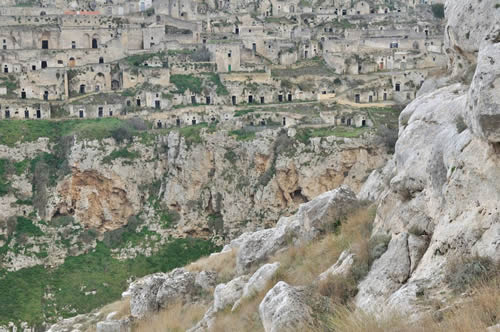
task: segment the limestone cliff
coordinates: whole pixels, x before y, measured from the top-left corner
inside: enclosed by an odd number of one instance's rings
[[[255,140],[238,141],[224,130],[213,132],[204,127],[195,142],[176,131],[163,135],[153,135],[147,139],[135,138],[133,142],[116,143],[112,138],[98,141],[76,140],[67,150],[66,158],[67,165],[56,172],[47,168],[24,171],[10,177],[11,193],[0,197],[1,208],[0,247],[5,246],[7,254],[3,256],[2,267],[12,270],[42,264],[54,266],[60,264],[65,256],[82,254],[95,244],[95,238],[82,243],[81,234],[91,230],[97,232],[97,239],[103,240],[107,232],[116,232],[127,226],[130,218],[140,218],[149,230],[159,234],[161,243],[170,235],[177,237],[191,236],[217,239],[221,244],[244,232],[274,224],[280,215],[292,213],[301,204],[324,192],[347,183],[357,191],[372,170],[382,166],[388,157],[384,147],[376,147],[369,137],[352,139],[335,137],[313,138],[305,144],[294,138],[295,131],[267,130],[257,133]],[[10,159],[12,163],[30,160],[41,153],[54,153],[57,148],[47,140],[41,139],[35,143],[2,148],[1,157]],[[17,216],[29,217],[44,234],[26,239],[35,246],[16,250],[18,238],[9,236],[13,233],[8,221]],[[133,257],[145,249],[127,248],[116,253],[119,258]],[[29,200],[33,196],[33,201],[21,205],[22,199]],[[35,255],[40,251],[46,251],[47,255]]]
[[[487,257],[498,262],[500,255],[500,216],[499,212],[500,186],[500,160],[498,147],[500,79],[499,70],[500,52],[499,27],[500,11],[494,1],[483,1],[473,4],[467,1],[447,1],[448,24],[446,41],[450,56],[452,74],[463,77],[469,68],[475,71],[471,85],[449,82],[448,86],[420,96],[403,111],[400,117],[400,130],[394,158],[383,171],[373,173],[359,196],[365,198],[376,196],[378,203],[375,234],[385,233],[392,235],[387,252],[375,262],[366,279],[361,282],[356,300],[357,307],[377,313],[398,309],[411,315],[428,309],[429,299],[445,304],[449,291],[444,281],[447,267],[457,257]]]

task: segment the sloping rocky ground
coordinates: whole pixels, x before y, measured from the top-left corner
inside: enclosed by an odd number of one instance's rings
[[[305,287],[293,285],[281,280],[279,263],[266,262],[270,255],[288,248],[314,242],[325,232],[325,222],[341,218],[360,205],[358,199],[375,201],[377,208],[371,239],[385,238],[366,273],[356,286],[357,291],[354,300],[357,309],[383,317],[395,312],[414,319],[435,308],[436,301],[444,307],[452,304],[454,285],[449,279],[450,268],[457,267],[464,275],[491,272],[498,277],[497,265],[500,257],[500,157],[500,26],[500,8],[495,0],[474,2],[453,0],[447,2],[446,13],[448,20],[446,44],[450,58],[450,78],[426,83],[424,92],[404,110],[400,117],[400,131],[394,157],[383,169],[373,172],[357,197],[346,187],[341,187],[302,205],[295,215],[281,218],[276,227],[241,235],[215,256],[234,253],[236,260],[232,277],[216,286],[208,271],[194,273],[183,268],[167,274],[153,275],[131,285],[126,295],[130,297],[130,318],[137,319],[166,307],[178,300],[190,303],[203,290],[215,289],[212,296],[204,297],[208,309],[201,319],[193,325],[191,331],[217,330],[216,320],[222,312],[237,311],[248,294],[256,290],[264,291],[265,295],[258,304],[258,320],[265,331],[302,331],[318,328],[322,323],[318,316],[321,301],[325,298]],[[353,273],[356,259],[346,250],[328,271],[336,276]],[[267,291],[262,285],[274,278],[274,286]],[[498,324],[498,316],[493,315],[489,324]],[[112,331],[101,326],[98,331]],[[470,81],[466,75],[475,72]]]

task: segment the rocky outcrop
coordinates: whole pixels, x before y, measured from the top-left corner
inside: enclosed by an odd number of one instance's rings
[[[178,302],[185,302],[193,300],[198,296],[200,290],[208,290],[214,286],[215,282],[215,278],[208,272],[193,273],[182,268],[178,268],[168,273],[160,273],[148,276],[131,284],[128,290],[124,295],[130,297],[130,310],[133,317],[140,318],[149,313],[153,313],[170,304]]]
[[[313,314],[313,310],[305,301],[304,290],[297,287],[293,287],[282,281],[280,281],[268,292],[259,306],[259,314],[263,325],[266,332],[293,331],[304,331],[311,330],[314,325]]]
[[[60,264],[69,255],[79,255],[95,245],[95,239],[82,243],[88,229],[96,230],[98,240],[104,239],[102,233],[124,230],[132,219],[140,215],[141,223],[160,238],[159,246],[170,236],[215,238],[219,245],[244,233],[273,226],[281,215],[289,215],[303,203],[342,184],[349,184],[355,191],[359,190],[363,179],[374,169],[383,165],[387,158],[386,149],[375,146],[368,138],[339,138],[335,137],[315,138],[307,145],[279,130],[265,130],[257,133],[255,139],[250,141],[237,141],[224,130],[209,132],[202,129],[200,135],[201,143],[191,143],[176,130],[166,136],[158,135],[145,140],[136,137],[130,144],[118,143],[113,139],[93,140],[72,139],[65,156],[56,155],[54,144],[45,139],[12,147],[0,146],[0,155],[16,162],[28,162],[38,154],[47,153],[64,165],[64,170],[44,168],[34,176],[28,166],[22,175],[11,174],[8,179],[13,191],[0,197],[0,246],[4,246],[10,234],[7,220],[19,216],[28,216],[45,234],[31,239],[33,246],[26,247],[25,251],[10,250],[2,259],[2,267],[12,270],[43,264],[53,266]],[[144,246],[121,248],[112,254],[119,259],[134,258],[139,254],[150,255],[157,248],[148,246],[151,241]],[[72,228],[59,233],[61,217],[66,222],[71,221]],[[48,256],[38,257],[35,249],[47,246]],[[14,240],[8,245],[11,249],[16,244]]]
[[[354,193],[347,186],[343,186],[339,188],[321,195],[309,202],[301,205],[297,213],[293,216],[280,218],[276,227],[251,233],[246,233],[233,241],[226,247],[226,251],[230,248],[238,248],[237,255],[237,269],[239,273],[243,273],[249,269],[252,265],[263,260],[281,248],[294,242],[308,242],[320,234],[325,231],[325,227],[344,217],[357,206],[358,202]]]
[[[476,71],[469,91],[467,105],[468,108],[467,115],[469,127],[475,135],[493,143],[500,143],[500,95],[499,91],[500,83],[500,59],[498,55],[500,52],[500,25],[496,25],[494,29],[481,40],[481,48],[478,55]],[[497,18],[500,19],[500,14]]]
[[[403,111],[400,117],[400,130],[393,163],[388,163],[384,170],[374,173],[361,191],[363,197],[379,199],[374,234],[383,233],[393,235],[388,249],[373,265],[367,277],[361,282],[356,299],[357,306],[367,311],[380,313],[398,310],[406,314],[416,314],[427,309],[423,301],[416,301],[417,294],[439,299],[446,293],[445,272],[448,265],[456,257],[486,257],[498,261],[500,254],[500,212],[497,207],[500,196],[500,159],[498,147],[498,86],[500,75],[497,64],[500,60],[498,27],[492,28],[498,21],[500,12],[494,9],[495,1],[483,1],[472,4],[466,1],[447,1],[447,15],[449,19],[447,44],[452,54],[450,58],[453,65],[467,61],[470,68],[478,63],[471,86],[456,83],[420,96]],[[451,67],[453,74],[464,77],[465,73],[458,70],[459,65]]]
[[[117,320],[113,321],[111,320],[109,321],[104,321],[97,323],[96,332],[131,332],[130,323],[128,320]]]
[[[245,285],[242,292],[241,296],[234,304],[232,311],[237,310],[242,300],[250,298],[261,291],[265,289],[268,284],[276,274],[279,268],[280,264],[279,262],[270,264],[266,264],[262,266],[253,274]]]
[[[352,267],[354,262],[355,255],[349,251],[345,249],[341,254],[336,263],[324,272],[319,275],[319,280],[325,280],[331,276],[348,276],[351,272]]]

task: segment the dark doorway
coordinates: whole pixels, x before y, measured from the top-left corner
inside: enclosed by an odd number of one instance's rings
[[[158,128],[162,128],[162,123],[159,121],[158,120],[157,127]]]
[[[45,91],[43,97],[44,100],[48,100],[48,95],[49,95],[48,91]]]
[[[85,85],[80,85],[80,90],[79,88],[80,94],[85,94]]]
[[[8,73],[9,72],[8,67],[6,64],[4,67],[4,73]]]
[[[362,127],[366,127],[366,120],[362,120]]]
[[[27,110],[25,110],[24,115],[24,116],[27,120],[29,117],[29,111]]]
[[[160,109],[160,106],[161,104],[159,100],[156,100],[155,103],[155,107],[156,109]]]
[[[292,102],[292,94],[288,94],[288,102]]]
[[[278,98],[279,102],[283,102],[283,95],[279,95]]]
[[[197,122],[196,119],[192,119],[192,125],[196,125]]]
[[[369,101],[370,103],[373,102],[373,96],[370,95],[369,97]]]
[[[103,107],[99,107],[98,110],[98,117],[101,118],[103,117]]]
[[[21,93],[21,99],[26,99],[26,93],[27,92],[23,91]]]
[[[263,104],[265,103],[265,97],[260,97],[260,103]]]
[[[395,87],[395,91],[399,92],[400,90],[401,92],[401,87],[400,83],[396,83]]]
[[[232,96],[232,105],[236,105],[236,96]]]
[[[352,119],[348,118],[350,119],[347,119],[347,125],[350,126],[351,126],[352,122]]]
[[[81,110],[79,112],[79,117],[82,118],[84,117],[84,112],[85,111]]]
[[[248,102],[249,104],[253,103],[253,97],[254,96],[250,95],[248,97]]]
[[[383,100],[386,101],[387,101],[387,93],[384,93],[383,96]]]
[[[8,118],[6,119],[10,118],[10,112],[11,111],[7,110],[5,112],[5,118]]]
[[[253,42],[252,47],[253,52],[256,52],[256,43],[254,43]]]
[[[283,126],[286,126],[286,118],[284,117],[283,116],[282,121]]]
[[[98,43],[97,39],[93,38],[95,39],[92,39],[92,47],[93,49],[97,49],[98,47]]]
[[[355,101],[356,103],[360,103],[360,96],[361,95],[357,94],[355,96]]]
[[[41,110],[38,109],[36,112],[36,116],[39,120],[41,117]]]
[[[191,102],[194,106],[196,103],[196,96],[191,96]]]
[[[101,57],[99,59],[99,64],[103,64],[104,63],[104,59],[105,58]]]
[[[210,96],[207,96],[206,99],[206,104],[209,105],[211,104],[211,100]]]
[[[42,69],[47,68],[47,61],[41,61],[41,67]]]
[[[49,48],[48,44],[48,40],[42,40],[42,49],[47,49]]]
[[[179,127],[181,122],[180,123],[180,119],[178,117],[176,120],[176,126]]]
[[[235,29],[235,34],[239,35],[237,34],[239,34],[239,29],[237,26]]]
[[[140,107],[141,105],[141,100],[139,99],[136,100],[136,105]]]

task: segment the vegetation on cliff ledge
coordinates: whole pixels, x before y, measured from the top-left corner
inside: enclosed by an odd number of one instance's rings
[[[126,290],[128,280],[132,277],[138,277],[157,272],[171,270],[176,267],[182,266],[219,249],[211,241],[190,238],[186,239],[172,239],[157,252],[149,257],[139,255],[135,258],[121,261],[112,257],[110,248],[100,241],[94,250],[86,254],[74,257],[68,257],[63,264],[54,269],[47,269],[41,266],[27,268],[14,272],[0,271],[0,324],[5,325],[12,321],[24,321],[34,326],[55,320],[59,317],[70,317],[80,313],[88,312],[109,302],[120,298],[122,292]]]

